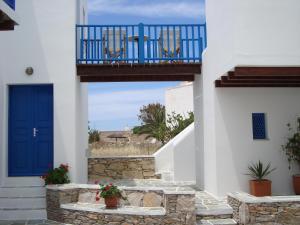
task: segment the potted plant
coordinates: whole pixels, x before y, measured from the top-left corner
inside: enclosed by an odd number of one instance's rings
[[[295,132],[291,125],[292,124],[287,124],[287,125],[289,132],[292,132],[291,136],[287,138],[287,142],[286,144],[282,146],[282,148],[286,155],[288,159],[289,165],[289,169],[291,169],[291,164],[292,162],[296,162],[300,168],[300,118],[298,118],[297,121],[297,127]],[[294,190],[296,195],[300,195],[300,174],[293,176],[293,182]]]
[[[100,189],[96,194],[96,201],[100,201],[100,197],[104,198],[106,207],[108,209],[114,209],[118,207],[119,200],[122,198],[123,199],[127,199],[123,197],[122,194],[121,190],[116,186],[112,184],[106,185],[99,184],[100,188]]]
[[[267,176],[275,170],[275,168],[271,168],[271,163],[270,163],[265,167],[261,161],[258,161],[258,163],[255,163],[248,166],[249,173],[247,175],[251,176],[254,180],[250,180],[250,194],[258,197],[267,196],[271,196],[272,192],[271,190],[271,186],[272,182],[269,180],[265,179]]]
[[[62,164],[58,167],[53,169],[51,169],[44,175],[40,177],[45,181],[45,185],[59,184],[63,184],[70,183],[69,174],[68,176],[69,171],[69,167],[68,164]]]

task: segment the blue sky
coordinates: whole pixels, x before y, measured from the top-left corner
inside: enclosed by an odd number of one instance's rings
[[[91,127],[101,130],[122,130],[127,126],[132,127],[140,123],[137,119],[137,115],[141,106],[151,103],[157,102],[164,103],[164,95],[167,88],[178,85],[178,82],[139,82],[135,83],[93,83],[89,84],[89,119]],[[137,24],[141,22],[151,24],[186,23],[204,23],[204,0],[88,0],[89,24]]]

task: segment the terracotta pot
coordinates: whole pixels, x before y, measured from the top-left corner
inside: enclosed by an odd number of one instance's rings
[[[294,175],[293,177],[293,181],[294,191],[296,195],[300,195],[300,175]]]
[[[117,197],[109,197],[105,198],[105,204],[107,209],[116,209],[118,206],[119,198]]]
[[[271,191],[271,186],[272,182],[269,180],[251,180],[250,183],[250,191],[251,195],[253,195],[257,197],[270,196],[271,196],[272,192]]]

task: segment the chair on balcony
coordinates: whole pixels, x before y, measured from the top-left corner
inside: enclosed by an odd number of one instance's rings
[[[173,58],[179,58],[180,56],[181,49],[180,48],[180,42],[181,42],[180,38],[180,34],[179,30],[169,30],[163,30],[160,32],[159,43],[159,54],[160,58],[166,58],[166,61],[177,62],[179,62],[180,61]]]
[[[122,62],[122,59],[125,59],[126,55],[126,32],[123,30],[116,29],[114,32],[112,28],[103,32],[102,39],[103,58],[104,62],[109,63],[118,62]]]

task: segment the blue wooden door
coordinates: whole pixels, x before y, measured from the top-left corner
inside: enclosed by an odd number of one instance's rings
[[[53,167],[53,85],[13,85],[9,87],[9,122],[8,127],[9,131],[8,140],[8,161],[9,159],[8,172],[8,176],[41,176],[51,168]]]

